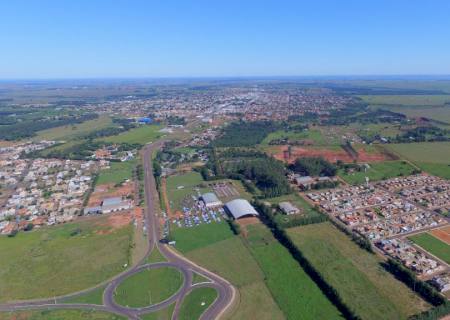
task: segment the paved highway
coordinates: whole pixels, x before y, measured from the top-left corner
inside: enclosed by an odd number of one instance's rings
[[[127,270],[110,280],[89,289],[77,292],[72,294],[54,298],[23,301],[15,303],[0,304],[0,311],[10,311],[40,309],[85,309],[109,312],[124,316],[130,319],[139,319],[142,314],[163,309],[175,302],[174,312],[171,320],[177,320],[183,300],[193,289],[201,287],[210,287],[217,290],[218,296],[211,306],[201,315],[201,320],[219,319],[231,306],[236,296],[235,288],[229,282],[217,275],[199,266],[177,253],[174,249],[167,245],[159,242],[160,236],[160,224],[155,204],[159,203],[158,194],[154,177],[151,156],[153,152],[162,146],[162,142],[146,145],[143,150],[145,196],[147,205],[144,217],[144,221],[148,235],[148,249],[144,258],[135,266]],[[185,276],[181,287],[176,293],[166,300],[156,304],[140,308],[131,308],[119,305],[114,300],[114,293],[117,287],[127,278],[146,269],[159,268],[162,267],[172,267],[177,269]],[[79,296],[96,289],[106,284],[103,299],[103,305],[81,304],[65,304],[60,302],[65,298]],[[146,263],[146,259],[155,249],[160,251],[166,258],[168,262]],[[193,271],[208,279],[208,282],[192,284]]]

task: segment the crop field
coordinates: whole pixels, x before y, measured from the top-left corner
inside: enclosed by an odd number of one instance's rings
[[[380,105],[391,105],[414,106],[432,106],[443,105],[450,102],[450,95],[368,95],[366,96],[358,96],[362,99],[369,104]]]
[[[14,238],[0,237],[0,286],[0,301],[5,302],[15,300],[41,298],[62,295],[88,288],[105,280],[122,271],[125,264],[129,264],[130,250],[132,235],[132,226],[128,224],[119,226],[111,224],[108,216],[100,216],[73,223],[69,223],[48,228],[37,229],[30,232],[20,232]]]
[[[408,238],[424,249],[432,254],[450,264],[450,245],[442,241],[429,233],[423,233],[412,236]]]
[[[212,288],[204,287],[206,288],[199,288],[195,289],[188,294],[185,298],[180,309],[179,319],[184,320],[199,319],[205,310],[214,302],[217,297],[217,291]]]
[[[445,123],[450,124],[450,104],[443,106],[396,106],[382,107],[394,112],[405,114],[407,117],[414,118],[422,117]]]
[[[98,185],[103,184],[113,183],[115,184],[120,183],[127,179],[132,179],[133,175],[133,170],[137,163],[137,160],[129,160],[131,161],[117,162],[110,162],[110,169],[104,169],[100,170],[97,182]]]
[[[161,125],[143,125],[139,127],[116,135],[98,139],[99,141],[103,141],[113,143],[134,143],[145,144],[149,142],[153,142],[164,135],[164,134],[158,131],[163,128]]]
[[[27,311],[5,312],[0,313],[0,320],[67,320],[124,320],[127,318],[106,312],[86,310],[46,310],[40,311]]]
[[[58,127],[53,128],[37,132],[37,136],[32,139],[36,141],[45,140],[73,140],[97,130],[117,126],[113,124],[112,119],[108,116],[100,116],[99,118],[91,120],[86,121],[79,124],[69,125]]]
[[[115,291],[114,296],[115,301],[122,306],[137,307],[144,307],[161,302],[167,299],[177,292],[183,283],[183,276],[177,269],[169,267],[162,267],[164,268],[150,269],[146,269],[129,277],[118,286]]]
[[[338,291],[344,302],[351,308],[363,319],[406,319],[411,315],[422,311],[427,307],[426,303],[417,296],[408,288],[380,266],[380,258],[361,249],[344,234],[327,222],[288,229],[288,234],[305,256],[334,288]]]
[[[383,162],[379,162],[371,163],[367,169],[359,172],[358,171],[347,173],[342,169],[338,170],[338,175],[348,183],[353,185],[365,183],[365,177],[368,177],[370,181],[374,181],[383,180],[394,177],[401,176],[405,176],[413,174],[416,169],[408,163],[404,161],[385,161]]]
[[[335,307],[323,294],[317,286],[285,248],[275,239],[269,230],[263,225],[252,225],[248,227],[249,234],[246,242],[250,251],[264,273],[266,284],[280,308],[283,312],[287,319],[336,319],[340,317],[340,313]]]
[[[238,289],[240,298],[238,307],[232,315],[231,319],[239,320],[252,318],[266,320],[277,319],[284,319],[283,314],[275,302],[270,292],[264,282],[264,275],[256,262],[242,241],[240,237],[233,236],[224,240],[187,252],[186,256],[200,265],[215,273],[220,275],[232,283]]]
[[[171,238],[176,241],[175,247],[181,252],[186,252],[209,245],[210,244],[224,240],[233,236],[233,234],[227,222],[222,221],[218,223],[205,224],[201,224],[197,226],[190,228],[183,228],[173,227],[171,230]]]

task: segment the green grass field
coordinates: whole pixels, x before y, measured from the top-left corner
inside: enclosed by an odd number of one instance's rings
[[[450,142],[425,142],[421,143],[416,143],[394,144],[384,145],[384,147],[398,155],[399,157],[410,161],[426,172],[445,178],[450,179]]]
[[[107,226],[107,215],[90,219],[51,227],[47,227],[29,232],[20,232],[14,238],[0,237],[0,302],[24,299],[45,298],[71,293],[91,287],[123,271],[123,264],[129,264],[130,250],[133,229],[131,225],[114,230]],[[109,231],[101,234],[98,231]]]
[[[428,233],[423,233],[412,236],[408,238],[427,251],[448,263],[450,263],[450,246],[432,235]]]
[[[321,223],[288,229],[288,234],[305,256],[322,274],[328,283],[338,291],[344,302],[348,305],[363,319],[405,319],[409,316],[424,310],[426,303],[417,296],[402,283],[397,280],[380,266],[381,260],[376,256],[361,249],[344,234],[328,223]]]
[[[369,177],[370,181],[377,181],[399,176],[404,176],[411,175],[416,169],[408,163],[404,161],[385,161],[383,162],[376,162],[369,164],[370,168],[366,169],[366,171],[347,173],[342,169],[338,170],[338,175],[348,183],[353,185],[365,183],[365,177]]]
[[[117,126],[113,124],[112,119],[108,116],[104,115],[96,119],[86,121],[78,124],[62,126],[44,130],[38,132],[36,136],[32,139],[36,141],[43,140],[73,140],[97,130]]]
[[[431,106],[442,105],[450,101],[450,95],[367,95],[365,96],[358,96],[362,99],[369,104],[382,105],[392,105],[415,106]]]
[[[124,320],[127,318],[109,313],[97,311],[85,310],[46,310],[40,311],[28,311],[6,312],[0,313],[0,320],[67,320]]]
[[[139,317],[143,320],[171,320],[175,305],[175,302],[168,307],[164,309],[151,313],[141,316]]]
[[[323,294],[317,286],[305,272],[291,255],[273,236],[269,230],[263,225],[252,225],[248,227],[249,234],[246,242],[251,253],[257,262],[264,274],[266,284],[280,308],[283,312],[287,319],[335,319],[340,318],[340,313],[336,308]]]
[[[268,145],[270,141],[274,140],[283,139],[288,139],[292,141],[305,140],[309,140],[313,141],[315,145],[325,145],[329,143],[327,141],[320,130],[316,129],[310,129],[309,131],[298,132],[279,130],[269,134],[261,143],[263,145]]]
[[[183,276],[177,269],[168,267],[153,269],[146,269],[129,277],[119,285],[116,289],[114,298],[117,303],[124,306],[135,307],[142,307],[151,305],[165,300],[177,292],[183,283]]]
[[[176,241],[175,247],[181,252],[187,252],[199,248],[224,240],[233,236],[233,235],[227,222],[223,221],[218,223],[216,222],[208,224],[203,223],[197,226],[189,228],[184,227],[180,228],[176,227],[172,227],[171,232],[171,238]]]
[[[161,125],[141,125],[143,126],[118,134],[120,135],[111,136],[103,138],[97,140],[102,141],[113,143],[134,143],[145,144],[149,142],[153,142],[164,135],[158,131],[163,128]]]
[[[129,160],[131,161],[119,162],[110,162],[110,169],[104,169],[100,170],[97,182],[98,186],[100,184],[114,183],[115,184],[120,183],[127,179],[131,179],[133,176],[133,172],[134,168],[137,164],[138,160]]]
[[[179,318],[181,320],[186,320],[199,319],[205,310],[214,302],[218,295],[216,290],[212,288],[204,287],[206,288],[199,288],[195,289],[188,294],[185,298],[180,309]]]
[[[92,291],[75,297],[66,298],[59,300],[63,303],[84,303],[102,305],[103,303],[103,294],[105,287],[103,286],[101,287],[96,289]]]
[[[268,320],[275,319],[279,320],[284,319],[283,314],[275,302],[270,292],[264,282],[264,275],[256,262],[242,241],[240,237],[233,236],[224,240],[187,252],[186,256],[200,265],[205,267],[209,270],[220,275],[229,281],[238,289],[240,297],[238,307],[230,318],[236,320],[247,319],[255,319]]]
[[[290,220],[295,219],[301,216],[304,217],[310,216],[309,217],[320,215],[317,211],[312,208],[298,193],[292,193],[292,194],[280,196],[280,197],[266,199],[264,200],[272,204],[278,205],[280,202],[287,201],[291,203],[298,208],[302,210],[300,214],[296,215],[290,215],[278,214],[274,217],[277,222],[287,222]]]
[[[182,205],[181,204],[182,200],[187,196],[192,195],[197,196],[197,193],[194,189],[198,188],[201,193],[211,191],[211,188],[201,188],[200,185],[203,181],[204,183],[202,176],[197,172],[191,172],[180,175],[169,176],[167,179],[166,189],[172,210],[181,210]]]

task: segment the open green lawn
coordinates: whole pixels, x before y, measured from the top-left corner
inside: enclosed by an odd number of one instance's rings
[[[404,114],[408,117],[413,118],[423,117],[437,121],[442,122],[446,122],[444,123],[450,124],[450,104],[445,106],[432,106],[434,107],[426,106],[391,106],[385,109],[395,112]]]
[[[370,181],[377,181],[399,176],[404,176],[411,175],[416,169],[408,163],[404,161],[385,161],[383,162],[375,162],[370,164],[368,169],[358,172],[358,171],[347,173],[342,169],[338,170],[338,175],[348,183],[353,185],[365,183],[365,177],[369,177]]]
[[[416,143],[394,144],[384,145],[387,149],[392,151],[401,158],[406,159],[412,162],[424,171],[430,174],[450,179],[450,142],[424,142],[422,143]]]
[[[28,311],[6,312],[0,313],[0,320],[66,320],[124,320],[127,318],[120,316],[105,312],[85,310],[39,310],[37,311]]]
[[[113,143],[136,143],[145,144],[149,142],[153,142],[165,134],[158,131],[164,127],[160,125],[151,124],[153,125],[143,125],[139,127],[119,134],[120,135],[111,136],[103,138],[99,138],[98,140]]]
[[[398,154],[402,157],[415,163],[416,162],[434,163],[443,164],[450,164],[450,142],[423,142],[419,143],[413,143],[393,144],[385,145],[385,147],[393,151]]]
[[[181,308],[180,307],[179,319],[186,320],[199,319],[205,310],[214,302],[218,295],[216,290],[212,288],[205,287],[195,289],[188,294],[183,301]]]
[[[172,210],[182,210],[182,202],[185,197],[193,195],[196,196],[198,195],[196,189],[198,188],[200,193],[208,192],[211,191],[211,188],[203,188],[200,184],[204,182],[202,176],[197,172],[191,172],[179,175],[169,176],[166,181],[167,181],[166,189]]]
[[[93,290],[87,293],[85,293],[81,295],[73,297],[60,299],[61,304],[62,303],[86,303],[91,304],[102,305],[103,303],[103,295],[105,287],[103,286],[101,287]]]
[[[272,140],[287,139],[291,141],[306,140],[311,140],[316,145],[324,145],[329,144],[319,129],[312,129],[300,132],[280,130],[271,133],[262,141],[261,145],[268,145]]]
[[[144,315],[140,317],[143,320],[171,320],[175,305],[175,303],[174,303],[170,305],[170,306],[158,311],[147,314]]]
[[[181,252],[186,252],[212,244],[231,237],[234,236],[227,222],[222,221],[218,223],[214,222],[209,224],[204,223],[190,228],[183,227],[179,228],[172,225],[171,232],[171,238],[176,241],[175,247]]]
[[[91,132],[109,127],[114,127],[112,120],[109,116],[104,115],[95,119],[86,121],[78,124],[62,126],[44,130],[37,132],[37,135],[32,139],[36,141],[43,140],[72,140],[90,133]]]
[[[380,258],[361,249],[344,234],[327,222],[288,229],[288,234],[304,255],[322,274],[328,283],[338,291],[344,302],[348,305],[363,319],[405,319],[409,316],[423,311],[427,304],[417,296],[402,283],[397,280],[380,266]]]
[[[432,235],[428,233],[423,233],[412,236],[408,238],[427,251],[448,263],[450,263],[450,246]]]
[[[270,292],[264,282],[264,275],[256,262],[242,241],[240,237],[234,236],[233,237],[187,252],[186,256],[191,260],[213,272],[218,274],[228,280],[238,289],[240,298],[238,307],[232,315],[231,319],[239,320],[244,319],[262,319],[260,320],[284,319],[283,314],[275,302]]]
[[[177,292],[183,283],[183,276],[177,269],[169,267],[162,267],[164,268],[150,269],[146,269],[129,277],[119,285],[116,289],[114,298],[117,303],[124,306],[135,307],[142,307],[147,306],[161,302],[167,299]]]
[[[98,177],[97,184],[101,184],[114,183],[114,184],[122,182],[127,179],[131,179],[133,176],[133,171],[137,163],[137,160],[129,160],[131,161],[119,162],[110,162],[110,169],[103,169],[99,171],[99,175]]]
[[[286,249],[273,236],[267,227],[263,225],[250,225],[248,228],[249,234],[246,242],[251,253],[257,262],[264,274],[266,284],[280,308],[283,312],[287,319],[335,319],[340,318],[340,313],[336,308],[324,295],[317,286]]]
[[[130,250],[133,229],[131,225],[114,230],[105,225],[108,217],[102,216],[77,222],[44,228],[27,232],[20,232],[14,238],[0,237],[0,302],[23,299],[46,298],[75,292],[95,285],[123,271],[123,264],[129,264]],[[100,230],[107,231],[100,234]]]

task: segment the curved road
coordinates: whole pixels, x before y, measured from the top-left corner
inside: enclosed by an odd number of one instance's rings
[[[144,258],[135,266],[114,277],[110,280],[89,289],[56,298],[23,301],[15,303],[0,304],[0,311],[10,311],[40,309],[85,309],[109,312],[124,316],[130,319],[139,319],[143,314],[163,309],[175,302],[172,320],[178,319],[180,308],[184,299],[193,289],[201,287],[210,287],[217,290],[218,296],[211,306],[201,315],[201,320],[217,319],[230,308],[235,298],[236,293],[234,288],[229,282],[217,275],[195,264],[179,254],[169,246],[159,242],[160,233],[158,216],[154,204],[159,202],[153,171],[151,156],[154,151],[162,146],[163,142],[146,145],[143,150],[145,195],[147,205],[144,221],[148,235],[149,246]],[[160,267],[173,267],[180,271],[184,277],[183,285],[177,292],[166,300],[153,305],[140,308],[131,308],[119,305],[114,300],[114,293],[116,288],[127,278],[145,269],[159,268]],[[103,305],[59,303],[62,298],[75,297],[94,290],[106,284],[103,296]],[[169,262],[144,263],[154,249],[158,249]],[[192,284],[193,271],[208,279],[208,282]]]

